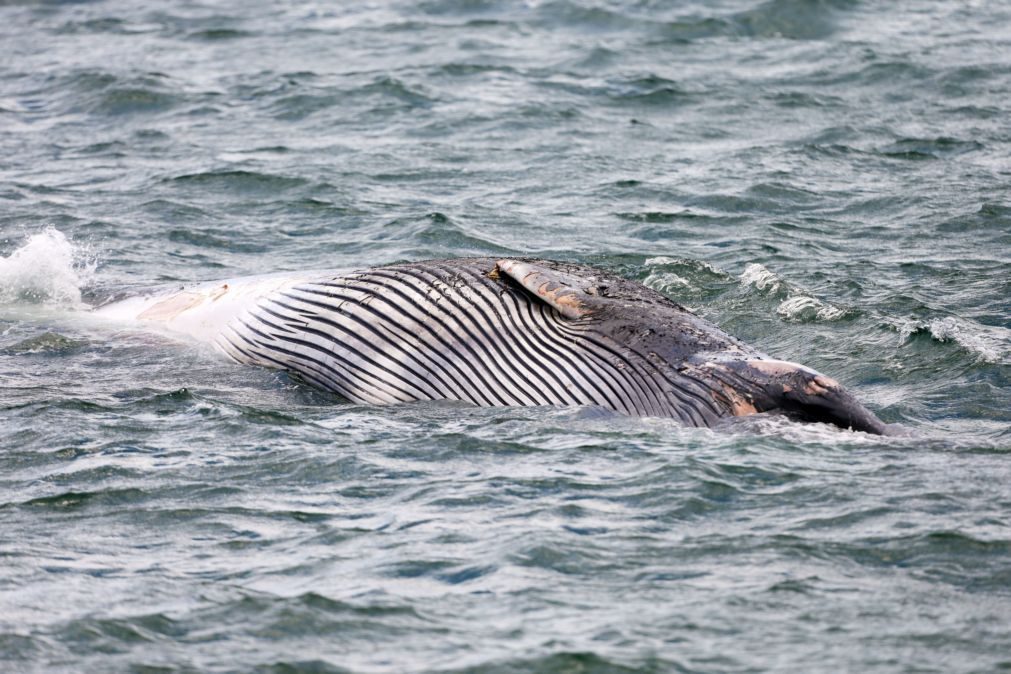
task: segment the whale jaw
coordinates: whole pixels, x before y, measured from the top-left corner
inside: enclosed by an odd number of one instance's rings
[[[894,435],[896,431],[863,406],[851,393],[835,380],[804,366],[792,362],[762,359],[750,359],[706,363],[705,368],[722,387],[735,416],[766,412],[780,412],[801,421],[827,423],[846,429],[880,435]]]

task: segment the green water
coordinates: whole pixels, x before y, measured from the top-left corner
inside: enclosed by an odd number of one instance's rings
[[[0,2],[0,670],[15,672],[989,672],[1011,669],[1011,201],[1011,11],[1004,2],[796,0],[691,2],[630,1],[295,3],[117,2]],[[884,439],[757,416],[714,432],[585,409],[480,409],[444,403],[381,407],[348,404],[280,374],[232,365],[198,345],[90,319],[84,307],[139,288],[289,270],[365,267],[397,261],[468,255],[532,255],[595,264],[644,282],[773,356],[809,365],[840,380],[885,421],[905,425],[911,437]]]

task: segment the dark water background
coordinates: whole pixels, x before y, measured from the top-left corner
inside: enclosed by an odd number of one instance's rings
[[[1011,668],[1011,10],[1006,2],[803,0],[482,2],[123,2],[0,2],[0,539],[0,668],[4,671],[135,672],[992,672]],[[592,410],[479,409],[437,403],[385,408],[349,405],[273,373],[229,365],[199,346],[96,324],[79,308],[125,288],[306,268],[343,268],[434,257],[524,254],[594,263],[645,282],[775,356],[808,364],[841,380],[884,419],[914,429],[913,438],[887,440],[760,417],[717,431],[678,428],[672,421],[627,419]]]

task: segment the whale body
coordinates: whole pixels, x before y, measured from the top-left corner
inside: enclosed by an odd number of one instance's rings
[[[398,264],[345,273],[327,272],[233,280],[129,299],[96,310],[104,317],[151,322],[209,343],[236,362],[291,371],[310,383],[356,402],[386,404],[428,400],[461,400],[480,406],[594,405],[628,415],[670,417],[692,426],[712,426],[724,418],[777,411],[800,420],[830,423],[845,428],[883,435],[889,428],[835,380],[801,365],[770,358],[653,290],[640,284],[588,266],[536,259],[459,258]]]

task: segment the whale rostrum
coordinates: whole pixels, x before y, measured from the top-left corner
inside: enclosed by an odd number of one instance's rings
[[[234,361],[294,372],[306,381],[356,402],[383,404],[428,400],[459,400],[482,406],[600,406],[626,415],[671,417],[693,426],[712,426],[727,417],[779,411],[800,420],[832,423],[843,428],[881,434],[889,429],[836,381],[803,365],[772,359],[648,287],[589,266],[534,259],[461,258],[403,263],[347,273],[321,273],[241,279],[123,301],[97,310],[100,315],[154,322],[210,342]]]

